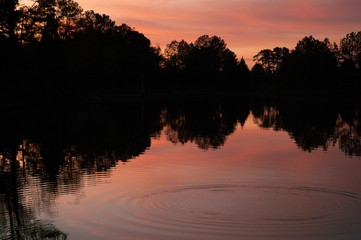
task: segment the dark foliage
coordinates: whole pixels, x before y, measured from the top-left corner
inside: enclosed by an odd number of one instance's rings
[[[334,77],[337,70],[337,60],[335,54],[331,51],[327,38],[322,42],[311,37],[306,37],[298,43],[295,49],[282,61],[281,68],[281,73],[283,80],[282,84],[294,87],[300,87],[308,89],[317,89],[326,88],[333,85]]]
[[[38,0],[31,6],[18,6],[18,2],[9,5],[9,1],[0,1],[1,20],[0,39],[1,63],[0,70],[4,76],[13,76],[9,78],[1,78],[1,87],[9,102],[19,101],[23,102],[29,99],[42,101],[51,99],[55,101],[90,95],[106,91],[120,91],[124,89],[143,89],[151,85],[155,85],[159,78],[161,57],[159,49],[151,46],[149,39],[125,24],[118,26],[106,14],[99,14],[92,11],[83,12],[80,6],[74,0],[64,0],[42,1]]]
[[[349,33],[340,41],[340,47],[331,44],[327,39],[320,41],[310,36],[301,40],[293,50],[282,47],[261,50],[254,58],[256,63],[250,72],[243,58],[239,59],[227,46],[224,40],[217,36],[203,35],[192,43],[174,41],[167,45],[162,55],[160,48],[152,46],[149,39],[126,24],[118,25],[108,16],[91,11],[84,11],[75,0],[35,0],[32,5],[21,5],[17,0],[0,0],[0,71],[2,75],[0,82],[2,97],[1,102],[6,102],[51,101],[73,100],[77,98],[83,99],[93,95],[116,94],[120,95],[127,92],[136,92],[141,94],[149,90],[163,91],[168,89],[179,90],[236,91],[240,92],[251,91],[285,90],[317,92],[357,90],[361,85],[360,67],[361,63],[361,33]]]
[[[240,87],[242,79],[240,79],[239,72],[247,71],[243,68],[238,68],[239,63],[236,56],[232,51],[228,49],[224,40],[216,36],[211,36],[205,35],[200,37],[193,43],[188,44],[185,40],[179,41],[174,41],[166,46],[164,57],[165,77],[167,80],[168,86],[174,86],[183,88],[212,89],[228,89],[236,87]]]

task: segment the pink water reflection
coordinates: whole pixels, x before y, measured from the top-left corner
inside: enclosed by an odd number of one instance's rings
[[[238,239],[243,236],[252,239],[268,239],[272,237],[279,239],[289,239],[296,235],[304,239],[333,239],[334,235],[355,239],[361,235],[356,230],[361,219],[361,210],[359,198],[361,192],[359,171],[361,162],[359,158],[346,158],[342,152],[336,148],[331,148],[326,152],[319,148],[311,153],[300,150],[286,132],[259,129],[251,114],[242,129],[239,125],[234,134],[229,136],[224,146],[219,149],[206,151],[199,149],[194,143],[176,144],[169,142],[163,133],[159,139],[153,139],[150,149],[140,156],[126,163],[120,163],[111,170],[110,176],[99,177],[97,183],[84,176],[84,189],[81,198],[72,195],[62,196],[57,199],[57,206],[59,214],[56,224],[74,239]]]

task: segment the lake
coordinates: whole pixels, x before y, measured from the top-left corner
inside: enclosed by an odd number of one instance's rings
[[[115,103],[44,106],[2,107],[3,116],[1,120],[0,161],[0,239],[318,239],[361,239],[361,144],[360,101],[353,99],[231,97],[215,98],[209,96],[204,98],[169,99],[120,101]]]

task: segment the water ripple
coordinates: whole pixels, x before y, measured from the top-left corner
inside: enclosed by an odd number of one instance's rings
[[[309,236],[318,239],[345,234],[354,234],[361,219],[361,211],[360,196],[355,193],[326,188],[302,186],[257,186],[228,183],[210,184],[175,186],[166,186],[161,188],[131,189],[99,197],[98,201],[110,207],[106,217],[111,221],[121,222],[122,228],[132,231],[132,229],[149,237],[155,235],[172,237],[174,239],[238,239],[243,236],[262,239],[271,237],[280,238],[287,238],[291,236],[305,237]],[[359,230],[355,233],[360,236]]]

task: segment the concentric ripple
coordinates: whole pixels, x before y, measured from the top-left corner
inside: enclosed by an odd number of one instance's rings
[[[275,186],[254,186],[238,184],[213,184],[174,186],[160,188],[131,190],[103,198],[112,209],[108,216],[109,220],[118,222],[129,231],[133,229],[149,237],[155,235],[171,237],[175,239],[238,239],[242,236],[267,239],[271,237],[280,238],[287,238],[291,236],[306,237],[312,237],[316,239],[333,236],[353,234],[360,234],[361,210],[361,202],[359,196],[353,193],[331,189],[301,186],[297,187]]]

